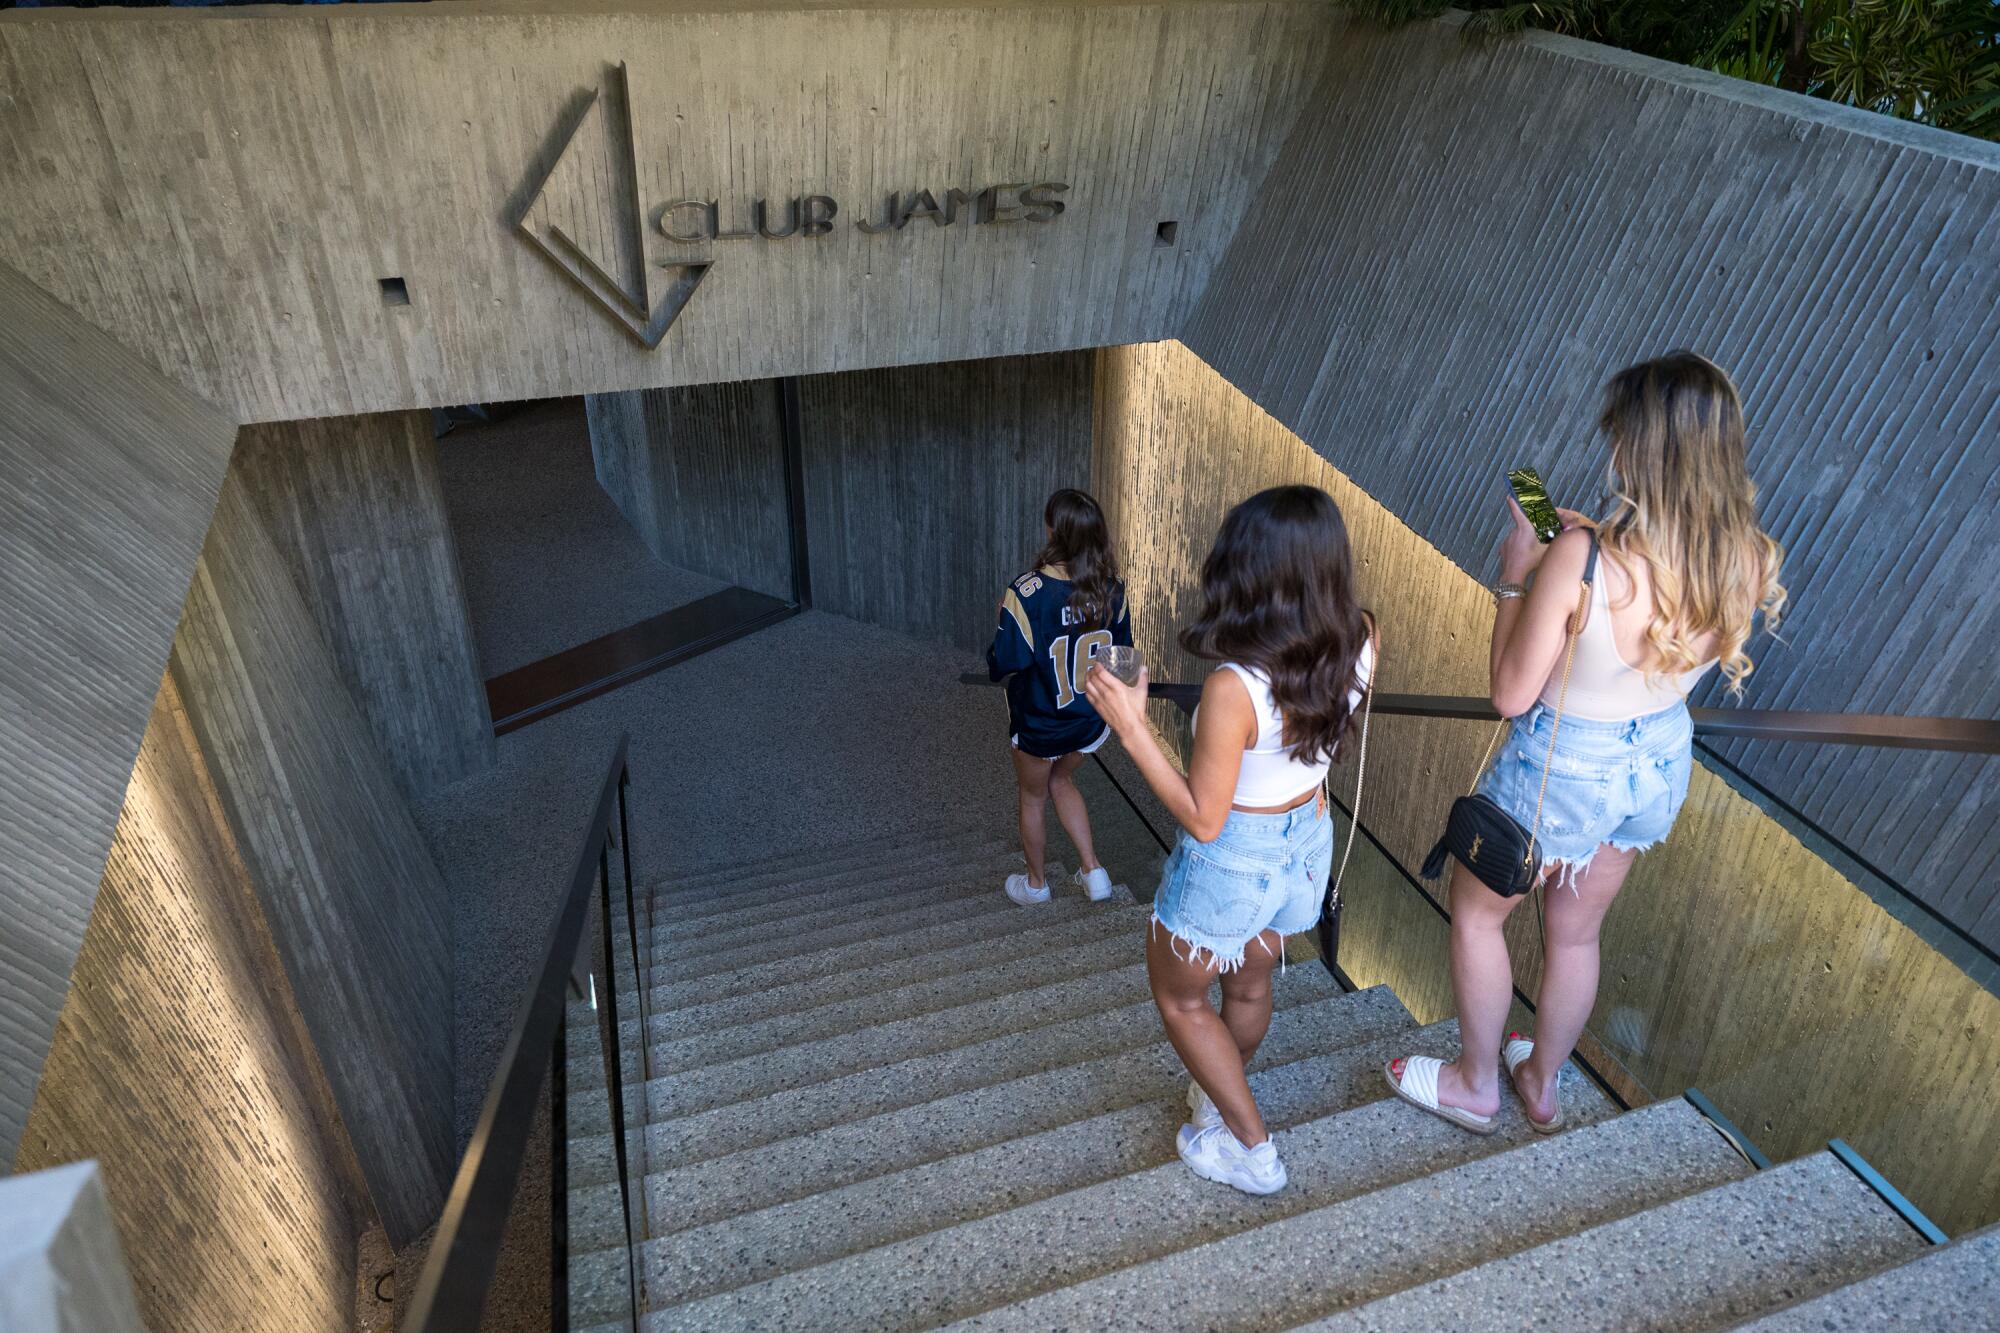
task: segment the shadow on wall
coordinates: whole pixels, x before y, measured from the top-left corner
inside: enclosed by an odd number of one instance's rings
[[[1946,1229],[1960,1231],[2000,1215],[2000,1002],[1712,773],[1698,766],[1681,820],[1668,844],[1643,858],[1605,926],[1603,988],[1590,1031],[1656,1097],[1699,1085],[1774,1158],[1785,1159],[1844,1136]],[[1098,353],[1094,480],[1127,564],[1138,638],[1159,679],[1199,679],[1204,667],[1178,649],[1173,632],[1196,611],[1198,564],[1229,504],[1269,485],[1303,482],[1325,487],[1340,503],[1356,548],[1363,595],[1382,623],[1385,690],[1479,695],[1485,691],[1491,598],[1479,584],[1178,342],[1105,349]],[[1402,866],[1416,866],[1435,837],[1451,799],[1468,786],[1488,736],[1483,725],[1401,717],[1376,721],[1362,819]],[[1358,985],[1390,984],[1422,1023],[1450,1016],[1452,1003],[1435,915],[1419,903],[1378,897],[1416,893],[1399,877],[1373,876],[1352,886],[1340,963]],[[1520,987],[1532,995],[1540,964],[1532,913],[1520,912],[1510,935]],[[1179,718],[1157,704],[1162,731],[1185,737]],[[1349,772],[1336,774],[1336,790],[1353,788]]]

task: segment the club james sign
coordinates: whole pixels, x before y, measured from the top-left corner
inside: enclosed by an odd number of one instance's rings
[[[728,243],[820,238],[845,225],[869,236],[900,232],[925,222],[936,228],[1050,223],[1063,214],[1069,185],[1057,182],[1005,182],[972,188],[923,188],[890,192],[849,214],[830,194],[809,194],[786,199],[677,199],[633,217],[641,202],[636,137],[623,65],[611,81],[612,98],[593,92],[553,163],[515,222],[517,230],[646,348],[656,348],[717,259],[671,256],[656,262],[648,257],[649,236],[662,238],[675,250]],[[628,201],[628,231],[606,230],[598,196],[606,165]],[[622,140],[629,149],[595,171],[575,162],[587,149]],[[622,117],[621,133],[607,135],[601,117]]]
[[[914,221],[927,220],[936,227],[1050,221],[1066,210],[1059,196],[1070,188],[1063,183],[1008,183],[968,192],[953,187],[937,193],[929,189],[886,195],[875,218],[857,217],[852,223],[868,235],[900,230]],[[717,200],[681,200],[663,206],[653,215],[655,228],[670,240],[684,244],[763,238],[772,240],[826,235],[834,229],[841,208],[832,196],[815,194],[778,202],[758,198],[728,218]]]

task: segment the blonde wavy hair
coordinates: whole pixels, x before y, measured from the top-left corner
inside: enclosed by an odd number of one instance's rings
[[[1620,371],[1608,382],[1598,426],[1611,444],[1609,474],[1615,509],[1599,526],[1601,548],[1629,573],[1635,560],[1649,568],[1655,614],[1646,634],[1658,661],[1647,674],[1652,682],[1698,666],[1694,643],[1712,632],[1729,693],[1738,697],[1755,666],[1745,650],[1758,612],[1767,631],[1776,633],[1788,596],[1778,577],[1783,551],[1757,524],[1756,489],[1747,471],[1744,420],[1739,393],[1726,371],[1694,352],[1678,350]]]

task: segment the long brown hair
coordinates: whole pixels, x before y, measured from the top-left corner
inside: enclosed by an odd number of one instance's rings
[[[1342,515],[1331,496],[1317,487],[1293,485],[1264,490],[1234,507],[1225,518],[1201,570],[1203,605],[1198,618],[1179,635],[1183,648],[1201,658],[1247,665],[1265,674],[1284,723],[1284,742],[1294,758],[1309,765],[1333,757],[1351,722],[1351,694],[1358,686],[1359,657],[1369,637],[1368,617],[1355,598],[1352,554]]]
[[[1738,391],[1725,370],[1692,351],[1678,350],[1620,371],[1608,382],[1598,426],[1612,446],[1609,469],[1615,509],[1598,527],[1602,549],[1629,572],[1633,561],[1644,562],[1649,572],[1655,613],[1646,635],[1658,659],[1648,678],[1665,678],[1698,665],[1694,642],[1712,633],[1730,694],[1738,696],[1754,665],[1745,649],[1756,613],[1762,613],[1766,630],[1776,631],[1788,596],[1778,577],[1783,551],[1757,524],[1755,486],[1747,471],[1744,416]]]
[[[1103,627],[1115,618],[1120,575],[1107,524],[1100,506],[1088,493],[1071,487],[1056,490],[1045,504],[1044,521],[1051,535],[1034,560],[1037,567],[1061,565],[1073,587],[1069,606],[1078,613],[1084,626]]]

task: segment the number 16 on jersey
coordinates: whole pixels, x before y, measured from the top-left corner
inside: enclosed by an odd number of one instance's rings
[[[1071,652],[1071,636],[1065,635],[1052,640],[1049,648],[1057,689],[1056,707],[1065,708],[1082,694],[1084,679],[1092,660],[1100,650],[1112,644],[1112,634],[1107,630],[1096,630],[1075,637],[1073,656]]]

